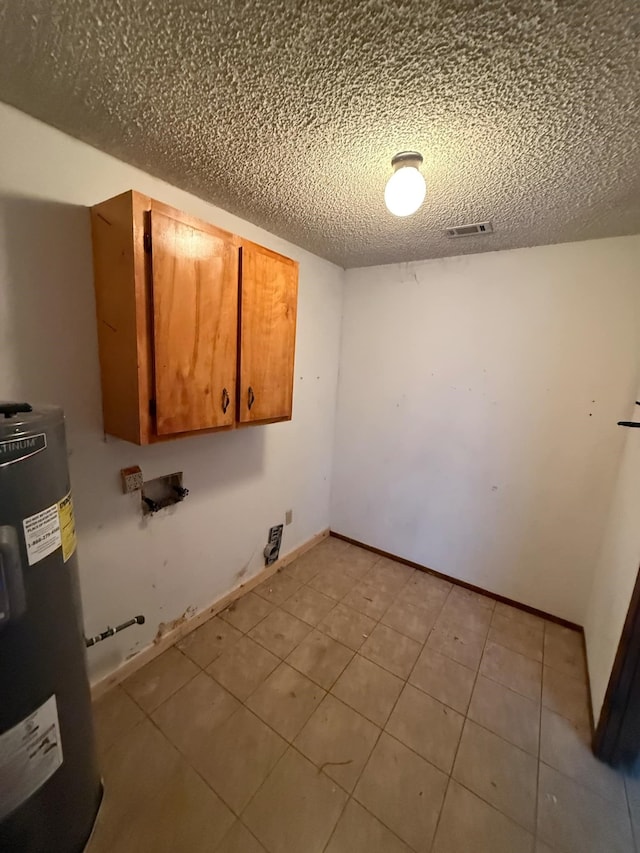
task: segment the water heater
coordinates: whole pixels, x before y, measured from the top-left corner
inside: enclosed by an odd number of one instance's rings
[[[93,736],[90,693],[86,669],[84,636],[77,570],[76,536],[68,470],[63,411],[55,407],[31,408],[28,404],[0,403],[0,850],[24,853],[81,853],[93,827],[102,792]]]

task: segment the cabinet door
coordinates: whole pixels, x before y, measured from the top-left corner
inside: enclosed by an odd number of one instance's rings
[[[241,248],[240,341],[240,376],[238,400],[238,420],[244,423],[262,421],[291,419],[292,412],[293,377],[297,303],[298,267],[296,262],[251,243],[243,243]]]
[[[159,435],[164,435],[232,425],[235,417],[237,342],[237,248],[230,236],[201,222],[201,227],[190,220],[186,223],[152,209],[151,214],[152,282],[156,428]]]

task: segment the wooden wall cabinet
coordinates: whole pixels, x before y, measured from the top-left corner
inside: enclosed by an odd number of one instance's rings
[[[139,444],[251,424],[291,419],[298,274],[298,263],[131,190],[91,208],[97,317],[105,433]]]

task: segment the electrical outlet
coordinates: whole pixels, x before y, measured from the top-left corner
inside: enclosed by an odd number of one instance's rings
[[[285,523],[286,525],[290,525],[292,523],[293,519],[293,511],[294,510],[290,509],[286,511],[285,516]]]
[[[121,470],[121,474],[123,491],[126,494],[134,492],[141,489],[143,485],[143,477],[141,469],[139,466],[132,466]]]

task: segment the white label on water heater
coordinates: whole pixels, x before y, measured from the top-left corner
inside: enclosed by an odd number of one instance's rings
[[[32,565],[43,559],[61,546],[61,529],[57,503],[25,519],[23,523],[27,553],[29,565]]]
[[[55,695],[51,696],[45,703],[14,727],[0,735],[0,822],[40,788],[63,763],[63,756]]]

